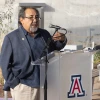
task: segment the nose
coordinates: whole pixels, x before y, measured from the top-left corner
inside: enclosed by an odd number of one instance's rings
[[[32,20],[33,23],[36,23],[37,21],[36,17],[35,19]]]
[[[35,22],[36,22],[40,19],[36,16],[34,16],[32,20]]]
[[[38,19],[34,18],[33,17],[33,21],[36,21]]]

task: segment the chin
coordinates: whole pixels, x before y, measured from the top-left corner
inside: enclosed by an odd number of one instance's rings
[[[36,27],[33,28],[32,26],[30,29],[31,32],[36,32],[38,28]]]

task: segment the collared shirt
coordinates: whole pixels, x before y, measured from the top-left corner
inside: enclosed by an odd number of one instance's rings
[[[41,58],[42,51],[45,45],[45,42],[44,44],[41,36],[42,35],[40,35],[38,30],[36,31],[34,37],[31,36],[30,33],[29,33],[22,27],[23,30],[27,40],[29,44],[31,49],[32,57],[33,61],[37,60],[37,59]],[[41,55],[40,53],[41,50]],[[43,55],[42,54],[42,56],[43,56]]]
[[[38,40],[37,35],[39,35],[38,30],[33,38],[24,28],[22,27],[23,30],[27,40],[30,46],[31,49],[32,59],[34,61],[38,59],[40,55],[39,52],[35,52],[38,51],[38,49],[41,49],[41,48],[39,48],[39,45],[40,45],[40,47],[41,47],[42,43],[40,42],[42,40],[39,38],[39,40]],[[35,65],[35,66],[33,65],[34,66],[34,72],[33,72],[33,75],[30,76],[33,77],[34,80],[35,80],[35,82],[33,80],[30,80],[32,85],[33,83],[34,87],[39,87],[40,84],[40,66],[39,65]],[[27,81],[27,80],[24,80],[24,83],[23,84],[30,85],[30,82]],[[38,45],[38,48],[37,48]],[[40,43],[41,43],[41,44]],[[38,44],[39,44],[39,45]],[[36,48],[37,48],[37,49]]]

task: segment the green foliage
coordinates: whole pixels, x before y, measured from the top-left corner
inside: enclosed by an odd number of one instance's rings
[[[95,53],[94,56],[94,64],[96,64],[100,63],[100,51],[99,51]]]
[[[4,80],[3,76],[0,76],[0,85],[4,85]]]

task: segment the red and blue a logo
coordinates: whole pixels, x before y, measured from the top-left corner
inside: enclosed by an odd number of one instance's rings
[[[68,93],[68,98],[80,97],[85,96],[85,92],[82,87],[81,80],[81,75],[72,75],[71,78],[72,83],[71,84],[70,91]]]

